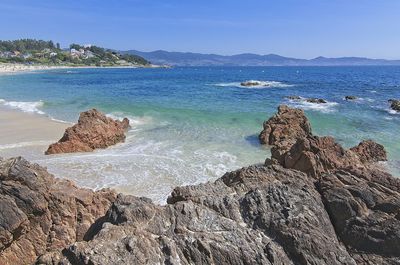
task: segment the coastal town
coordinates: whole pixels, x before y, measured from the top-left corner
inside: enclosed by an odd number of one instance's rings
[[[61,48],[59,43],[55,44],[51,41],[47,41],[30,39],[21,39],[23,40],[7,41],[0,41],[0,63],[6,64],[9,63],[15,64],[34,65],[59,66],[142,66],[146,66],[150,65],[150,62],[139,56],[130,54],[122,54],[116,51],[103,48],[94,45],[86,44],[87,45],[72,44],[67,48]]]

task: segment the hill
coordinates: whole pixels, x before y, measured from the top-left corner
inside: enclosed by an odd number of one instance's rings
[[[207,54],[184,52],[170,52],[161,50],[150,52],[143,52],[134,50],[120,52],[126,54],[136,54],[156,64],[166,64],[176,66],[341,66],[364,65],[400,65],[400,60],[394,60],[374,59],[359,57],[348,57],[334,58],[318,57],[311,60],[286,57],[274,54],[262,55],[248,53],[228,56],[213,54]]]

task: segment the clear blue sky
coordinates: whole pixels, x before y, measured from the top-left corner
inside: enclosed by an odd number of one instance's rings
[[[345,56],[362,56],[378,58],[400,59],[400,0],[196,0],[115,0],[111,1],[91,0],[74,1],[56,0],[0,0],[0,39],[36,38],[41,39],[51,39],[65,46],[73,42],[85,44],[89,43],[116,49],[134,49],[146,51],[161,49],[172,51],[187,51],[207,53],[232,54],[247,52],[263,54],[274,53],[292,57],[311,58],[321,55],[330,57]]]

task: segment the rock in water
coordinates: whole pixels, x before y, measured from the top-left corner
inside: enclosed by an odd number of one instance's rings
[[[310,103],[322,104],[327,103],[327,101],[323,99],[317,98],[309,98],[305,100]]]
[[[355,96],[345,96],[345,100],[348,101],[355,100],[358,98]]]
[[[264,122],[262,131],[259,135],[259,139],[261,144],[266,144],[270,145],[277,146],[270,151],[274,153],[273,158],[280,160],[280,156],[290,149],[293,144],[297,141],[297,139],[306,137],[312,134],[310,124],[302,109],[294,109],[284,105],[278,106],[278,113],[272,117],[268,120]]]
[[[370,167],[372,162],[386,161],[386,152],[383,146],[372,141],[364,141],[357,146],[347,150],[337,143],[333,137],[320,137],[312,135],[310,126],[306,117],[303,111],[298,109],[293,109],[283,105],[278,107],[278,113],[273,117],[264,123],[264,129],[260,135],[260,142],[264,143],[267,138],[272,146],[271,151],[271,159],[267,159],[266,164],[277,163],[285,167],[302,171],[313,177],[317,177],[324,173],[329,173],[339,169],[345,169],[351,167]],[[277,140],[270,140],[268,139],[279,139]],[[277,133],[279,137],[276,137]]]
[[[89,229],[96,220],[104,215],[117,195],[109,190],[93,191],[76,187],[71,181],[56,179],[43,168],[35,164],[31,164],[22,158],[14,158],[6,160],[0,159],[0,264],[4,265],[25,264],[32,264],[38,256],[43,254],[47,251],[59,250],[74,242],[83,240]]]
[[[92,152],[94,149],[105,148],[125,140],[125,132],[129,126],[129,120],[125,117],[122,122],[120,121],[111,119],[95,109],[94,109],[81,113],[77,124],[71,127],[67,128],[62,138],[58,142],[51,145],[45,153],[45,155],[62,153],[85,152]]]
[[[299,96],[287,96],[284,98],[291,100],[297,100],[295,101],[300,100],[303,99]]]
[[[250,81],[241,82],[241,86],[249,87],[254,86],[258,86],[262,85],[262,82],[258,81],[254,81],[250,80]]]
[[[392,105],[390,106],[392,110],[394,110],[398,112],[400,112],[400,100],[391,99],[387,101]]]

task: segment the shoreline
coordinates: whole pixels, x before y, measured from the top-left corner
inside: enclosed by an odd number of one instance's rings
[[[114,68],[118,69],[125,68],[129,69],[144,68],[167,68],[167,66],[159,65],[153,65],[146,66],[132,65],[108,66],[68,66],[60,65],[56,66],[48,65],[30,65],[15,63],[0,63],[0,75],[4,75],[22,73],[29,73],[39,71],[51,70],[62,69],[98,69],[96,68],[102,69],[102,68],[106,69],[110,69]]]
[[[39,152],[43,151],[44,152],[48,145],[53,142],[58,140],[63,134],[66,128],[70,126],[70,124],[59,121],[55,121],[47,116],[34,113],[29,113],[1,106],[0,109],[0,156],[4,156],[9,157],[14,156],[18,156],[22,154],[26,155],[24,151],[32,148]]]

